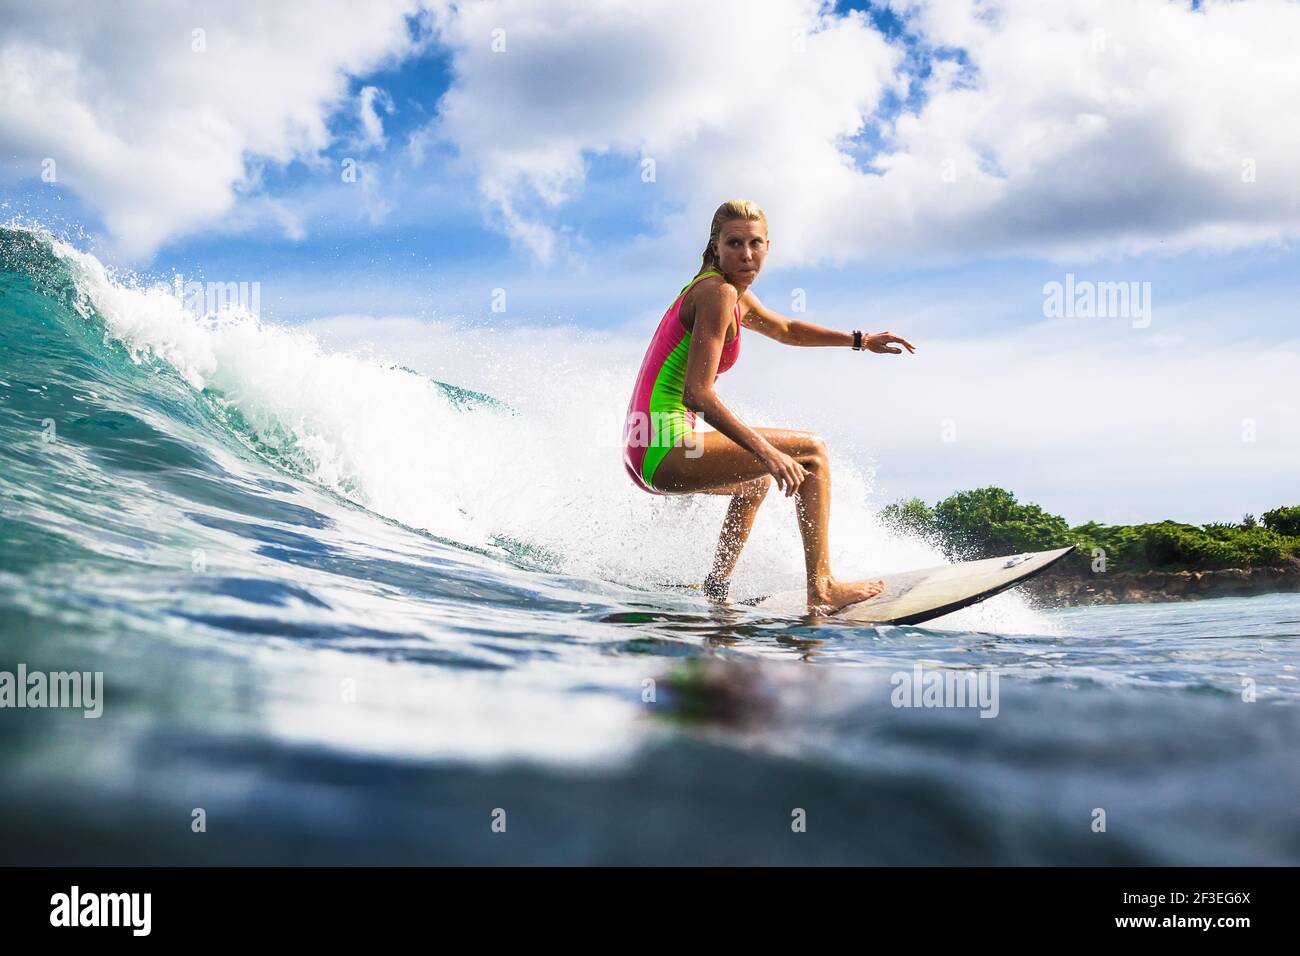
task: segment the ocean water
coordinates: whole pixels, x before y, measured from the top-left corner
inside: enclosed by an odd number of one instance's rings
[[[111,272],[91,257],[31,230],[0,228],[0,672],[102,672],[101,716],[73,708],[0,708],[0,863],[441,863],[1300,864],[1300,596],[1042,611],[1014,592],[925,626],[866,628],[715,606],[658,583],[697,579],[707,563],[725,502],[709,498],[652,499],[633,488],[620,467],[616,432],[634,367],[569,368],[615,416],[579,408],[549,362],[487,369],[488,392],[436,380],[438,370],[481,359],[472,333],[437,340],[441,353],[397,359],[327,346],[321,338],[232,310],[199,316],[163,286]],[[835,473],[835,566],[862,573],[934,564],[938,556],[875,525],[870,472],[840,462]],[[786,588],[799,580],[800,549],[789,502],[771,498],[736,574],[736,593]],[[984,695],[956,699],[955,681]]]

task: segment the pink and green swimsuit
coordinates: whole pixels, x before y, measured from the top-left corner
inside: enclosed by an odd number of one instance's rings
[[[624,465],[635,483],[651,494],[664,494],[653,487],[654,473],[670,448],[683,443],[683,436],[694,431],[696,415],[683,402],[684,380],[692,333],[681,323],[680,312],[683,299],[691,287],[701,279],[721,273],[710,271],[698,274],[681,292],[662,318],[643,360],[634,388],[624,427]],[[736,337],[724,344],[716,374],[727,371],[738,358],[740,339],[740,306],[736,304]]]

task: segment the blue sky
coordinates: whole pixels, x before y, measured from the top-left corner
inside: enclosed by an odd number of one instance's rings
[[[914,340],[927,360],[881,372],[890,425],[854,428],[861,394],[834,358],[756,347],[752,379],[729,377],[740,401],[832,433],[874,465],[890,499],[914,493],[929,499],[992,480],[1075,520],[1228,520],[1292,501],[1300,422],[1283,401],[1297,338],[1300,151],[1283,121],[1300,90],[1285,57],[1300,29],[1296,5],[1257,0],[1238,5],[1129,2],[971,4],[960,0],[879,4],[722,4],[679,28],[689,4],[639,5],[602,16],[580,3],[489,3],[467,7],[388,0],[365,12],[284,4],[271,24],[236,4],[217,22],[208,11],[113,15],[127,39],[110,49],[96,41],[96,13],[75,29],[14,4],[0,55],[9,94],[0,94],[0,218],[42,223],[108,262],[149,276],[261,282],[264,318],[302,325],[347,315],[358,343],[390,317],[485,319],[493,288],[509,289],[508,328],[571,326],[620,341],[632,371],[656,318],[696,267],[712,207],[731,195],[748,195],[769,210],[773,252],[754,292],[780,312],[806,289],[810,320],[837,327],[891,328]],[[1046,320],[1042,287],[1070,273],[1083,281],[1151,283],[1154,321],[1138,330],[1122,319]],[[1067,381],[1092,407],[1026,408],[1022,425],[952,449],[934,447],[929,420],[950,406],[977,422],[1002,421],[997,379],[1008,387]],[[816,397],[767,385],[791,368],[818,379],[827,365]],[[1266,456],[1223,441],[1255,417]],[[1134,402],[1167,402],[1152,433],[1135,430]],[[1053,420],[1081,434],[1069,449],[1042,438]],[[41,181],[44,159],[58,161],[57,182]],[[1178,406],[1202,420],[1201,428],[1178,421]],[[655,181],[642,181],[644,158],[655,160]],[[360,164],[357,182],[341,177],[349,160]],[[206,49],[189,50],[201,20]]]

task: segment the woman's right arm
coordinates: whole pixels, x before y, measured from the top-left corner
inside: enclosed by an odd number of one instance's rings
[[[808,472],[797,461],[774,447],[763,436],[740,420],[721,400],[713,386],[726,336],[737,301],[737,290],[726,282],[707,285],[696,291],[695,316],[685,374],[683,403],[718,431],[752,453],[774,477],[779,487],[789,496],[799,487]]]

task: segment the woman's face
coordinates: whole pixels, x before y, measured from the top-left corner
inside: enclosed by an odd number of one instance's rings
[[[764,222],[741,219],[733,219],[723,223],[716,246],[721,272],[729,279],[748,285],[754,281],[768,252],[769,242]]]

